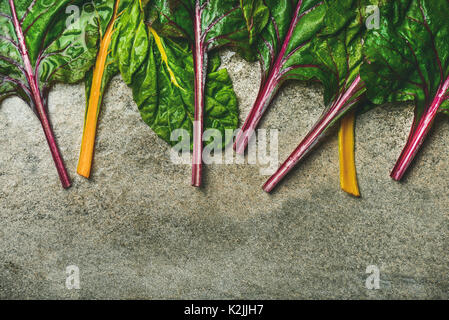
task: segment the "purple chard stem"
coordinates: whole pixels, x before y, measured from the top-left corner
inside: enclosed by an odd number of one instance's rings
[[[263,190],[270,193],[294,167],[310,152],[323,136],[326,131],[335,120],[339,116],[348,110],[348,104],[350,101],[359,90],[364,87],[360,76],[357,76],[348,89],[334,101],[328,111],[322,116],[318,122],[289,157],[281,166],[273,176],[267,181],[263,187]]]
[[[281,67],[281,64],[277,62],[274,71],[270,73],[269,77],[262,87],[258,94],[257,98],[254,105],[244,123],[241,129],[238,133],[235,141],[234,146],[235,151],[239,154],[243,154],[247,147],[252,135],[256,129],[262,117],[276,92],[279,82],[278,77],[277,79],[278,74],[275,70],[279,71]]]
[[[281,49],[277,56],[276,60],[269,72],[269,75],[262,85],[255,103],[237,136],[234,145],[235,151],[239,154],[243,154],[248,145],[250,139],[257,127],[262,117],[272,100],[282,78],[281,71],[287,59],[286,55],[289,44],[299,19],[299,15],[302,5],[302,1],[299,0],[294,15],[285,38]]]
[[[25,74],[31,90],[32,99],[35,106],[36,113],[40,121],[50,149],[54,161],[62,184],[64,188],[69,188],[71,184],[70,180],[61,155],[58,148],[54,134],[52,130],[45,106],[38,86],[37,75],[35,75],[33,70],[21,25],[17,16],[14,0],[9,0],[10,7],[12,16],[12,20],[17,37],[19,49],[24,65]]]
[[[204,115],[204,95],[207,63],[207,61],[201,27],[201,19],[202,9],[197,1],[196,1],[194,27],[195,38],[194,45],[194,57],[195,79],[194,87],[195,91],[195,107],[193,129],[193,152],[192,175],[192,186],[200,187],[202,183],[202,161],[203,141]]]
[[[411,164],[423,143],[429,131],[437,113],[442,103],[447,99],[446,94],[449,88],[449,78],[444,82],[440,87],[431,105],[426,110],[415,129],[411,133],[407,144],[403,150],[400,157],[391,173],[391,177],[396,181],[400,181]]]

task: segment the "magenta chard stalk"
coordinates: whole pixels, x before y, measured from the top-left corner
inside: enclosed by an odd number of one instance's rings
[[[350,86],[347,91],[343,92],[331,105],[312,129],[295,150],[281,166],[274,175],[273,174],[263,187],[263,190],[270,193],[284,177],[307,155],[320,140],[324,134],[345,112],[358,103],[364,98],[364,94],[360,95],[366,89],[359,75],[357,76]]]
[[[188,42],[191,48],[194,67],[194,99],[193,144],[192,185],[199,188],[202,184],[202,175],[203,131],[206,127],[205,120],[209,120],[209,125],[219,125],[219,119],[227,114],[226,108],[214,115],[211,108],[207,109],[205,106],[206,102],[205,98],[209,80],[214,80],[208,78],[208,63],[213,60],[210,55],[212,50],[226,46],[232,47],[244,53],[251,53],[250,42],[257,36],[261,29],[259,20],[254,18],[252,14],[256,12],[259,14],[267,10],[261,1],[236,0],[155,0],[150,5],[151,26],[162,36],[169,38],[175,42]],[[214,105],[225,97],[220,95],[213,98],[216,102],[210,101]],[[245,18],[252,22],[247,24]],[[210,63],[212,68],[217,64]],[[208,114],[207,110],[212,113]]]
[[[195,110],[193,128],[193,153],[192,176],[192,186],[200,187],[202,182],[202,162],[203,140],[204,116],[204,95],[206,75],[207,65],[207,60],[203,41],[203,37],[201,29],[201,23],[202,9],[197,1],[195,8],[194,33],[195,34],[194,55],[195,83],[194,82],[195,98]]]
[[[421,0],[398,0],[385,3],[381,8],[382,22],[379,29],[374,29],[368,32],[364,47],[364,55],[369,63],[365,63],[361,72],[362,78],[367,85],[368,98],[374,103],[379,104],[394,102],[413,101],[415,106],[415,116],[408,140],[391,174],[392,178],[397,181],[401,180],[421,147],[431,127],[438,112],[448,112],[449,68],[449,58],[447,46],[449,42],[449,33],[440,30],[449,30],[449,21],[445,16],[449,10],[449,1]]]
[[[409,139],[396,164],[391,173],[391,177],[396,181],[400,181],[409,167],[419,150],[424,141],[443,102],[449,98],[446,95],[449,88],[449,77],[440,87],[437,92],[436,96],[432,103],[425,112],[416,126],[416,128],[412,129]]]
[[[22,26],[17,16],[15,5],[13,0],[9,0],[9,4],[11,9],[12,20],[18,41],[18,48],[23,61],[24,68],[21,70],[24,72],[28,85],[25,87],[31,96],[31,98],[36,113],[41,123],[44,132],[58,173],[63,187],[68,189],[71,185],[71,183],[61,155],[58,148],[56,141],[47,113],[47,108],[43,100],[38,84],[38,77],[32,66],[26,44]]]
[[[39,120],[43,130],[63,188],[69,188],[71,183],[56,141],[48,115],[48,95],[52,84],[59,82],[72,84],[82,80],[95,61],[96,43],[95,32],[89,33],[90,41],[86,41],[84,29],[87,19],[81,19],[85,12],[80,12],[81,17],[75,17],[68,12],[67,8],[72,5],[82,6],[85,0],[60,0],[51,2],[42,0],[5,0],[0,2],[0,23],[2,30],[0,37],[0,101],[9,96],[17,96],[27,103]],[[72,20],[78,23],[67,23]]]
[[[309,19],[314,19],[314,28],[320,24],[315,22],[323,18],[320,14],[320,9],[324,8],[323,1],[313,1],[310,8],[305,7],[304,1],[298,0],[295,8],[290,8],[291,12],[289,17],[284,16],[290,10],[284,10],[287,12],[276,12],[277,8],[272,8],[272,17],[271,22],[260,39],[259,49],[260,61],[263,70],[261,86],[256,100],[252,108],[236,138],[234,148],[237,153],[243,154],[248,145],[249,140],[256,129],[262,117],[282,84],[286,79],[295,77],[293,74],[297,73],[298,69],[317,68],[316,64],[305,61],[295,60],[295,55],[310,45],[310,36],[301,39],[297,44],[293,38],[303,31],[299,23]],[[286,35],[279,34],[279,24],[285,24],[286,20],[289,24]],[[272,43],[266,40],[271,36],[276,40]],[[280,46],[280,50],[276,54],[275,49]],[[302,25],[307,27],[307,21]],[[266,57],[270,57],[268,62]]]

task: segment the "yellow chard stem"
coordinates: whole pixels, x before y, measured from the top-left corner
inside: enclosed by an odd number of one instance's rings
[[[162,42],[162,40],[156,31],[156,30],[151,27],[149,27],[149,29],[155,40],[155,43],[161,56],[161,58],[163,62],[166,66],[169,73],[171,82],[177,87],[181,89],[182,89],[177,80],[175,75],[173,71],[170,67],[168,61],[168,57],[166,51]]]
[[[355,149],[354,142],[354,134],[355,112],[351,112],[342,119],[339,134],[339,143],[340,165],[340,178],[341,188],[346,192],[356,197],[360,197],[359,187],[358,186],[355,162],[355,157],[354,153]]]
[[[92,165],[95,142],[97,126],[98,114],[100,105],[101,91],[103,77],[106,67],[106,61],[109,54],[109,49],[113,34],[114,29],[114,25],[118,17],[117,13],[120,0],[117,0],[115,4],[113,17],[100,43],[100,48],[97,57],[96,64],[94,70],[92,83],[85,122],[77,173],[85,178],[89,178]]]

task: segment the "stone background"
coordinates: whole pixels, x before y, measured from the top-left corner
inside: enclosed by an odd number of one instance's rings
[[[3,101],[0,110],[0,299],[28,298],[51,299],[132,298],[144,299],[187,298],[263,299],[332,298],[449,298],[448,192],[449,182],[449,124],[444,117],[438,118],[433,131],[404,183],[393,182],[388,175],[406,140],[412,119],[412,108],[408,105],[384,106],[359,117],[356,131],[357,164],[363,198],[355,199],[340,191],[336,130],[271,196],[260,190],[266,179],[255,165],[206,166],[206,188],[198,190],[190,187],[190,167],[169,162],[169,147],[155,136],[141,120],[128,88],[116,77],[107,93],[101,115],[93,177],[89,182],[77,176],[75,172],[80,143],[85,99],[83,86],[56,86],[50,96],[51,119],[64,157],[74,184],[69,191],[62,190],[39,124],[25,104],[15,98]],[[281,91],[262,123],[262,128],[279,129],[280,161],[285,159],[316,120],[323,109],[320,86],[289,83]],[[248,64],[229,52],[223,52],[224,64],[231,71],[244,119],[258,91],[258,64]],[[381,268],[381,289],[373,292],[365,288],[365,268],[373,263]],[[65,288],[65,267],[73,264],[79,266],[81,273],[81,290],[70,291]]]

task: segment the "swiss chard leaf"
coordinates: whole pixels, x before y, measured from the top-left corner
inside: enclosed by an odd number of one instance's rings
[[[194,72],[192,51],[185,41],[174,42],[160,37],[156,30],[145,25],[142,8],[148,1],[141,2],[137,0],[92,1],[92,19],[100,31],[101,39],[98,45],[97,65],[88,73],[86,83],[87,108],[86,113],[86,121],[78,169],[79,174],[89,178],[93,154],[97,118],[105,89],[112,78],[120,72],[124,80],[133,90],[133,94],[144,121],[154,130],[157,135],[172,145],[177,143],[170,138],[176,129],[185,129],[192,138],[194,106]],[[223,135],[226,129],[236,130],[238,124],[238,116],[237,101],[230,78],[226,70],[218,70],[220,58],[214,54],[207,75],[208,82],[205,94],[205,129],[218,129]],[[113,32],[113,36],[105,43],[108,32]],[[92,84],[96,73],[96,85]],[[149,7],[153,4],[150,0]],[[92,89],[96,91],[94,95]]]
[[[324,1],[320,0],[265,0],[264,2],[269,9],[270,17],[268,24],[258,38],[256,45],[262,71],[262,79],[258,96],[236,140],[234,147],[238,153],[243,153],[253,132],[257,127],[264,113],[284,81],[288,79],[309,80],[316,76],[316,60],[311,50],[312,40],[322,28],[325,12]]]
[[[363,62],[362,53],[362,40],[366,29],[364,23],[365,11],[369,1],[359,0],[330,0],[315,4],[315,11],[322,10],[321,14],[323,23],[319,31],[315,29],[315,33],[309,35],[309,40],[296,45],[294,51],[281,61],[287,61],[280,74],[284,77],[288,78],[317,80],[324,85],[324,100],[327,107],[323,114],[315,125],[287,160],[267,182],[262,188],[269,193],[297,163],[302,160],[333,125],[344,115],[365,100],[365,86],[359,75],[360,68]],[[358,196],[358,188],[356,187],[355,168],[350,168],[354,171],[348,175],[352,180],[352,188],[345,190]],[[253,116],[260,120],[261,113],[257,111]],[[300,27],[305,30],[311,29],[307,24]],[[310,15],[314,11],[308,11]],[[268,99],[265,103],[269,103]],[[260,110],[264,110],[263,106]]]
[[[267,10],[262,1],[232,0],[155,0],[153,5],[148,6],[149,25],[165,37],[185,39],[192,49],[191,53],[193,65],[194,110],[193,115],[193,152],[192,185],[200,187],[202,178],[202,156],[203,140],[204,118],[207,111],[205,105],[205,91],[207,87],[208,52],[216,48],[224,46],[233,46],[248,56],[251,51],[250,43],[263,27],[268,17]],[[225,109],[224,105],[220,107]]]
[[[86,75],[86,91],[87,103],[83,135],[77,173],[87,178],[90,176],[92,164],[95,142],[97,124],[104,93],[111,79],[121,71],[123,79],[129,84],[133,75],[144,61],[148,43],[148,36],[143,17],[142,2],[138,0],[93,0],[85,9],[85,13],[90,16],[91,24],[95,25],[99,34],[99,40],[95,47],[97,54],[95,66]]]
[[[262,69],[262,80],[258,96],[236,140],[234,147],[238,153],[243,153],[247,146],[250,138],[275,95],[285,80],[291,79],[300,80],[313,80],[321,82],[324,87],[324,98],[327,108],[317,123],[294,152],[264,186],[264,190],[270,192],[289,171],[307,154],[330,127],[364,98],[365,89],[359,75],[359,69],[363,60],[361,52],[364,30],[363,19],[368,1],[360,0],[308,0],[286,1],[265,1],[271,12],[270,21],[259,39],[257,46]],[[352,180],[352,185],[356,185],[355,167],[352,167],[349,176]],[[358,188],[350,188],[349,192],[358,195]]]
[[[404,101],[415,101],[415,117],[408,141],[391,174],[393,179],[400,180],[410,165],[429,131],[436,114],[449,106],[448,100],[449,76],[449,22],[447,18],[449,11],[449,1],[421,0],[398,0],[389,2],[381,8],[381,21],[380,28],[371,30],[366,39],[364,52],[369,63],[364,64],[361,74],[368,87],[368,96],[375,103],[379,104],[387,102]]]
[[[49,88],[53,83],[58,81],[72,83],[81,80],[94,61],[95,51],[89,49],[92,43],[96,42],[97,33],[95,29],[90,28],[87,22],[79,13],[79,9],[86,1],[68,0],[57,1],[33,0],[0,0],[0,26],[1,30],[0,39],[0,99],[10,95],[18,95],[30,106],[37,116],[41,123],[49,145],[63,187],[68,188],[71,184],[55,139],[47,114],[47,104]]]
[[[175,130],[185,129],[192,138],[194,115],[194,70],[192,53],[189,46],[186,42],[160,38],[154,29],[150,29],[150,41],[148,50],[147,59],[140,70],[135,74],[130,85],[133,90],[134,98],[139,108],[143,119],[155,132],[161,138],[173,145],[179,142],[171,139]],[[210,56],[205,93],[205,128],[219,130],[225,137],[225,130],[235,130],[238,126],[238,114],[237,99],[227,70],[219,68],[221,62],[219,56],[215,54]],[[191,140],[189,149],[193,149],[193,141]],[[223,141],[222,148],[230,141]]]
[[[357,179],[355,160],[354,135],[355,111],[349,111],[366,105],[366,89],[359,76],[360,68],[363,62],[362,51],[362,40],[366,33],[364,22],[368,5],[372,5],[375,1],[349,0],[338,0],[329,3],[324,23],[325,28],[314,42],[314,51],[331,75],[321,81],[325,87],[324,94],[324,101],[328,107],[309,135],[316,135],[316,139],[320,139],[325,133],[330,128],[341,118],[339,136],[340,172],[340,185],[344,191],[357,197],[360,195]],[[320,132],[320,125],[324,129]],[[344,101],[346,95],[348,101]]]

